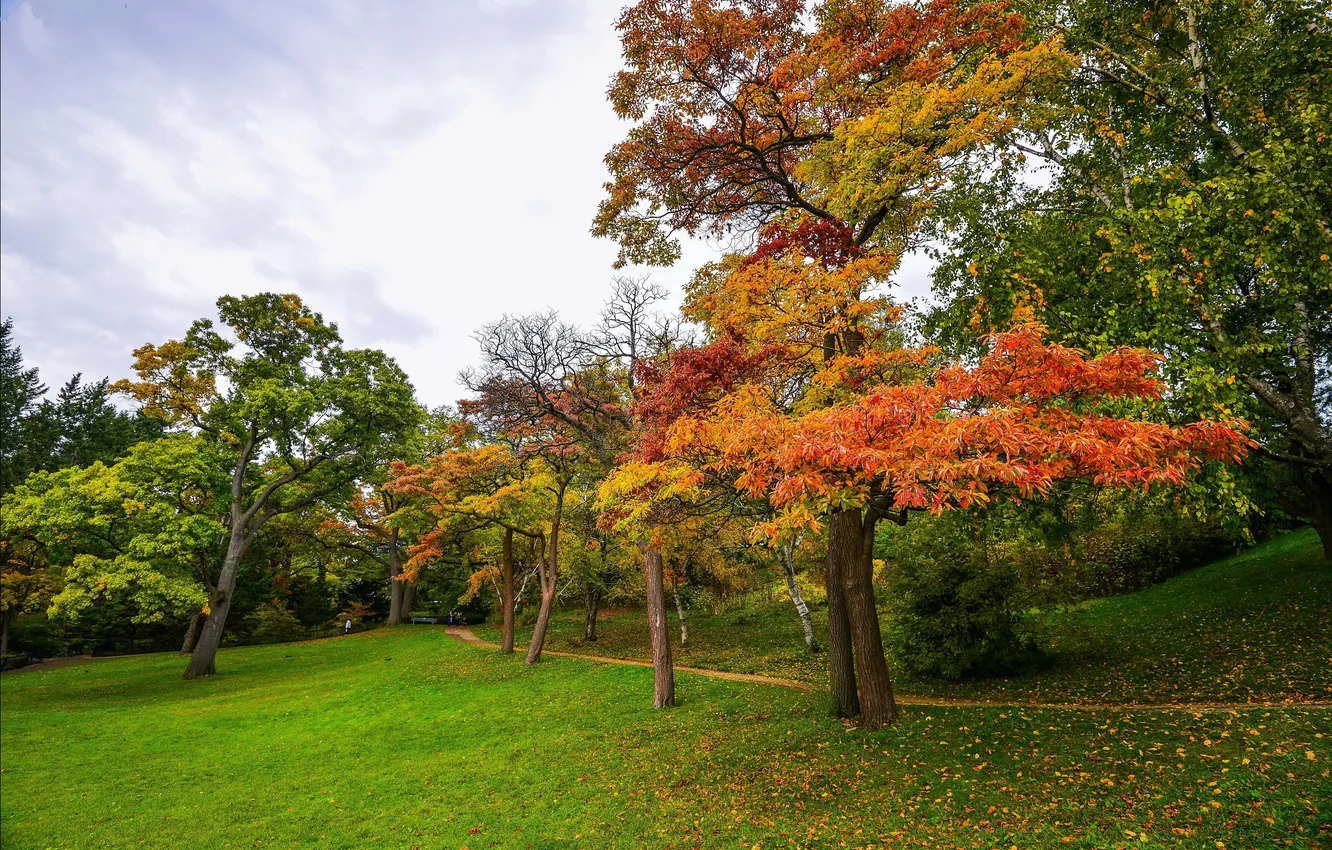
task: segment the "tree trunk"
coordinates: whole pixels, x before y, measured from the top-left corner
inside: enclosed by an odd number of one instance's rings
[[[858,517],[853,527],[846,517],[847,511],[834,511],[830,516],[826,562],[827,603],[829,620],[827,641],[832,714],[838,717],[857,717],[861,710],[858,694],[843,578],[844,564],[851,558],[843,550],[849,548],[858,553],[860,546]]]
[[[0,612],[0,657],[8,654],[10,615],[9,611]]]
[[[404,620],[410,620],[414,607],[417,589],[415,582],[404,582],[403,611],[403,616]]]
[[[796,578],[794,558],[794,545],[786,544],[781,547],[782,562],[786,580],[787,590],[798,614],[802,627],[806,652],[813,654],[819,650],[809,609],[800,591]]]
[[[672,582],[672,592],[677,613],[681,637],[681,644],[682,648],[688,646],[688,630],[685,611],[679,591],[677,582],[673,579]]]
[[[398,528],[390,531],[388,557],[389,561],[390,603],[390,611],[388,616],[387,625],[394,626],[402,624],[404,616],[403,611],[404,607],[405,585],[400,579],[402,569],[398,545]]]
[[[216,654],[221,642],[227,616],[234,592],[239,564],[248,546],[245,536],[245,529],[237,522],[233,521],[231,537],[219,577],[218,585],[211,596],[207,618],[203,625],[199,638],[184,675],[184,679],[191,680],[214,674]]]
[[[584,640],[589,643],[598,641],[596,630],[599,605],[601,594],[600,589],[594,585],[590,585],[585,592],[585,629]]]
[[[205,615],[201,611],[195,613],[191,618],[187,632],[184,638],[180,654],[187,655],[193,653],[197,644],[202,627],[205,620]]]
[[[515,599],[514,590],[513,557],[513,530],[506,528],[504,533],[502,551],[503,594],[501,602],[503,623],[502,634],[501,653],[510,654],[514,652],[515,613],[514,608]]]
[[[840,513],[838,520],[846,525],[845,538],[858,544],[841,550],[848,558],[843,562],[842,579],[846,597],[847,616],[854,653],[862,726],[873,730],[893,723],[897,712],[883,647],[874,594],[872,568],[873,537],[875,521],[873,512],[863,521],[859,509]]]
[[[1311,524],[1322,542],[1325,559],[1332,560],[1332,482],[1318,470],[1312,470],[1304,476],[1304,490],[1309,502],[1309,517]]]
[[[539,662],[554,603],[558,570],[558,546],[564,494],[566,484],[562,482],[557,491],[552,519],[549,559],[545,559],[542,571],[542,594],[541,605],[525,661],[528,666]]]
[[[655,547],[640,544],[644,557],[647,592],[647,611],[650,631],[654,677],[654,708],[674,707],[675,701],[673,666],[666,615],[664,591],[664,568],[662,556]]]

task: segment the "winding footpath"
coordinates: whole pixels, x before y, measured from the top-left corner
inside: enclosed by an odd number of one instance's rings
[[[954,708],[1062,709],[1089,712],[1183,712],[1196,714],[1250,710],[1303,708],[1332,709],[1332,701],[1220,703],[1139,703],[1105,704],[970,700],[910,695],[897,693],[894,697],[899,704],[931,707]],[[727,672],[694,667],[675,665],[675,671],[701,675],[718,679],[782,687],[809,692],[820,690],[816,686],[806,682],[771,676]],[[651,668],[651,662],[543,649],[542,654],[580,659],[601,663]],[[445,632],[450,636],[472,646],[497,649],[500,645],[478,638],[468,627],[448,626]]]

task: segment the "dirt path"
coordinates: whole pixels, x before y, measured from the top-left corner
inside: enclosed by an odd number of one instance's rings
[[[900,704],[933,707],[974,708],[1056,709],[1090,712],[1168,712],[1209,713],[1261,709],[1300,708],[1332,709],[1332,701],[1227,703],[1152,703],[1100,704],[969,700],[909,695],[896,692],[895,699]],[[676,665],[675,670],[719,679],[777,686],[809,692],[820,689],[807,682],[762,675],[735,673]],[[546,649],[543,654],[582,659],[595,662],[651,668],[650,662],[582,654]],[[446,627],[447,634],[465,643],[479,647],[498,648],[497,644],[482,640],[465,627]]]

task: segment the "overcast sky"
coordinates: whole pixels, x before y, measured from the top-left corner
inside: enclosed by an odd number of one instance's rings
[[[189,0],[0,0],[0,297],[27,359],[52,386],[78,371],[90,378],[125,376],[135,346],[177,337],[223,293],[296,292],[341,328],[350,345],[384,348],[408,370],[422,401],[433,406],[458,399],[457,372],[476,360],[472,331],[500,315],[555,307],[570,321],[591,322],[605,297],[616,248],[587,232],[606,178],[602,156],[625,132],[603,97],[620,60],[613,22],[621,0],[451,0],[415,3],[325,0],[212,3]],[[692,268],[716,255],[709,245],[693,244],[678,267],[651,273],[677,295]],[[923,291],[924,273],[917,269],[906,293]]]

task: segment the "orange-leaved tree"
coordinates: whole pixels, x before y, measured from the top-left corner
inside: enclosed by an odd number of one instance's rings
[[[763,385],[744,385],[712,404],[704,414],[683,414],[672,424],[663,451],[667,463],[683,464],[703,475],[735,474],[735,485],[752,496],[769,498],[781,513],[761,530],[776,535],[842,524],[846,532],[829,534],[829,564],[841,566],[840,577],[853,650],[862,724],[873,728],[892,722],[897,713],[883,652],[872,586],[873,531],[880,518],[905,524],[911,511],[965,508],[1000,498],[1041,498],[1058,481],[1081,478],[1103,486],[1177,485],[1207,461],[1238,461],[1248,444],[1234,424],[1200,422],[1180,427],[1153,422],[1129,412],[1136,401],[1159,399],[1163,388],[1154,371],[1161,358],[1145,350],[1123,349],[1096,358],[1044,341],[1039,327],[1027,326],[993,337],[988,353],[976,365],[946,364],[920,380],[873,386],[853,397],[799,414],[780,409]]]
[[[619,21],[625,64],[609,93],[618,114],[636,124],[606,158],[612,175],[593,230],[620,243],[620,262],[671,263],[679,256],[673,233],[762,236],[759,249],[747,258],[733,257],[699,272],[690,306],[715,334],[745,330],[759,347],[777,342],[789,367],[769,392],[792,412],[832,404],[895,373],[917,369],[928,352],[900,352],[889,337],[892,307],[871,292],[893,272],[902,253],[920,243],[933,198],[955,161],[971,156],[1014,127],[1039,91],[1065,77],[1072,63],[1056,40],[1030,40],[1024,19],[1003,3],[961,4],[953,0],[908,5],[876,0],[806,3],[796,0],[643,0],[626,10]],[[830,523],[829,661],[835,712],[849,717],[859,711],[837,556],[863,548],[863,509],[840,505]]]
[[[410,579],[425,565],[443,557],[451,541],[461,534],[486,529],[497,530],[501,539],[499,565],[502,588],[500,593],[503,624],[502,653],[514,652],[514,535],[530,541],[544,591],[548,582],[553,582],[544,552],[549,528],[545,519],[555,513],[551,501],[563,497],[563,488],[535,461],[524,462],[508,445],[494,443],[453,449],[414,465],[398,462],[391,465],[392,477],[385,488],[391,492],[416,499],[423,510],[433,516],[437,522],[410,550],[404,573]]]

